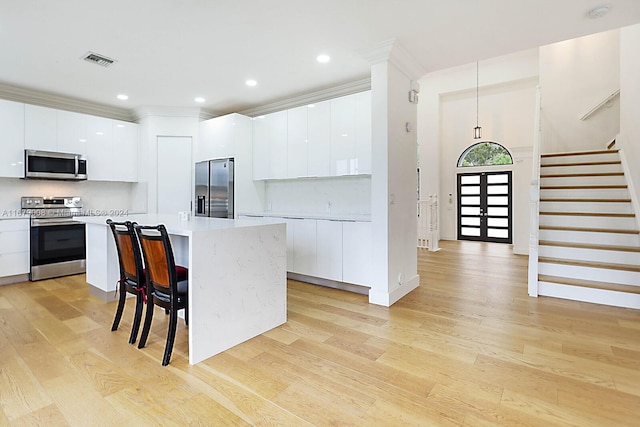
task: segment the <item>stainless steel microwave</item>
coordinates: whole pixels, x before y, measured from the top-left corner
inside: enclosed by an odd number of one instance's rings
[[[83,155],[35,150],[27,149],[25,152],[25,178],[53,179],[68,180],[87,180],[87,160]]]

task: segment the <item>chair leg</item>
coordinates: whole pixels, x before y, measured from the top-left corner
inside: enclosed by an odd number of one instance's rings
[[[139,350],[145,347],[149,332],[153,316],[154,307],[153,296],[149,296],[147,304],[147,308],[141,337],[138,346]]]
[[[143,296],[141,292],[137,292],[136,297],[136,302],[135,313],[130,337],[129,344],[135,344],[137,337],[142,316],[143,307],[144,305]]]
[[[119,288],[119,300],[114,320],[111,331],[117,331],[122,315],[124,308],[126,297],[126,289],[124,283],[120,283]]]
[[[168,331],[163,360],[162,362],[162,366],[165,366],[169,364],[174,343],[176,333],[177,323],[177,310],[171,310],[170,315]]]

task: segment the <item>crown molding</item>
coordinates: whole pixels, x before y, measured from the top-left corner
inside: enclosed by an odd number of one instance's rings
[[[379,43],[370,49],[362,52],[362,56],[372,65],[386,62],[390,62],[411,79],[417,80],[426,74],[426,70],[400,42],[394,38]]]
[[[68,97],[57,94],[46,92],[0,83],[0,98],[11,101],[57,109],[87,114],[131,122],[135,121],[132,110],[120,108],[92,102],[76,98]]]
[[[209,119],[214,117],[214,115],[199,108],[188,108],[166,107],[154,106],[156,107],[141,107],[134,110],[134,116],[137,122],[144,118],[153,117],[175,117],[195,118],[200,121]]]
[[[271,113],[326,100],[355,93],[366,91],[371,89],[371,79],[368,77],[366,78],[334,87],[306,94],[285,100],[275,102],[261,106],[252,108],[238,112],[238,113],[246,116],[253,117]]]

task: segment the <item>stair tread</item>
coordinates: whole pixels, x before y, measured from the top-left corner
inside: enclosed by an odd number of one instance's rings
[[[613,153],[618,153],[619,150],[615,149],[616,150],[597,150],[589,151],[571,152],[549,153],[541,154],[541,158],[562,157],[567,156],[590,155],[606,154]]]
[[[574,216],[599,216],[612,217],[627,218],[631,218],[635,217],[635,213],[614,213],[592,212],[544,212],[540,211],[538,215],[551,215]]]
[[[547,263],[569,265],[574,266],[595,268],[604,269],[627,271],[634,272],[640,272],[640,265],[619,264],[576,260],[570,260],[557,258],[543,257],[538,258],[539,263]]]
[[[619,203],[630,203],[632,199],[628,198],[611,199],[595,198],[541,198],[540,201],[543,202],[572,202],[603,203],[612,202]]]
[[[593,244],[581,243],[565,242],[561,242],[545,240],[539,241],[539,245],[546,246],[551,246],[573,248],[586,249],[605,250],[627,252],[635,252],[640,253],[640,247],[632,246],[609,245]]]
[[[548,282],[589,288],[607,290],[640,294],[640,286],[610,283],[585,280],[543,275],[538,275],[538,281]]]
[[[629,187],[626,185],[563,185],[559,186],[540,186],[540,190],[551,190],[572,189],[626,189]]]
[[[540,225],[539,228],[541,230],[549,230],[568,231],[591,232],[613,233],[622,234],[640,234],[640,230],[632,229],[615,229],[599,228],[577,227],[553,226],[546,226]]]
[[[618,161],[608,161],[586,162],[581,162],[559,163],[547,163],[541,164],[541,167],[560,167],[583,166],[591,166],[604,165],[621,164],[621,161],[617,160]]]
[[[540,178],[555,178],[576,177],[593,177],[616,176],[624,176],[624,172],[594,172],[592,173],[576,173],[554,174],[540,174]]]

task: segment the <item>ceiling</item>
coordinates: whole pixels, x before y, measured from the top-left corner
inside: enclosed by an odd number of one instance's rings
[[[239,111],[366,78],[371,69],[364,55],[381,43],[395,38],[428,72],[640,22],[640,0],[334,0],[62,0],[0,0],[0,84],[133,111],[143,107],[201,108],[214,114]],[[117,61],[107,68],[81,60],[89,50]],[[586,12],[602,3],[610,5],[609,13],[598,19],[590,19]],[[331,55],[330,62],[322,64],[315,61],[319,53]],[[256,87],[245,86],[246,79],[256,79]],[[122,92],[130,97],[124,102],[115,97]],[[195,96],[205,97],[205,103],[196,104]]]

